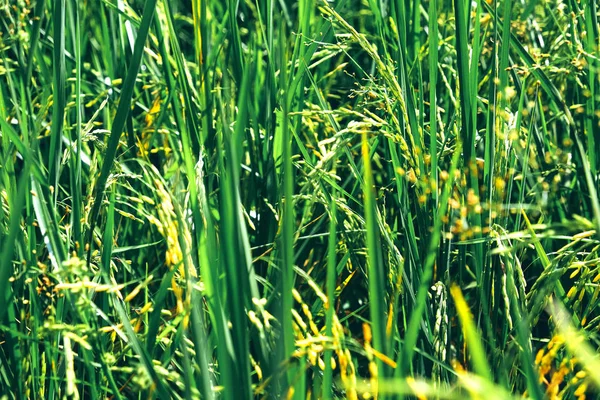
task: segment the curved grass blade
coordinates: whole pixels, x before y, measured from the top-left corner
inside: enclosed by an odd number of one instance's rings
[[[62,150],[62,142],[63,128],[65,116],[66,95],[65,80],[65,22],[66,17],[65,0],[55,0],[53,4],[53,39],[54,43],[53,56],[54,68],[53,81],[53,99],[52,130],[50,143],[49,166],[49,182],[56,189],[52,204],[56,203],[56,197],[58,193],[58,184],[60,172],[60,161]]]
[[[375,190],[371,165],[369,147],[367,137],[367,133],[363,131],[362,138],[362,155],[364,167],[364,202],[367,237],[368,282],[370,315],[373,334],[373,348],[377,351],[383,354],[387,354],[387,341],[385,333],[385,321],[387,320],[385,298],[386,288],[385,273],[383,264],[379,234],[379,228],[376,215]],[[382,377],[386,376],[383,362],[379,359],[377,360],[378,372],[378,376]]]
[[[252,308],[252,297],[259,298],[255,284],[252,262],[249,256],[249,246],[241,212],[242,206],[239,192],[242,143],[247,122],[248,109],[247,104],[250,80],[248,68],[243,73],[238,100],[238,112],[234,130],[225,129],[218,139],[222,142],[225,152],[219,152],[219,165],[221,172],[221,187],[220,206],[222,218],[222,251],[225,263],[225,277],[230,298],[229,306],[232,328],[232,335],[235,358],[234,371],[238,395],[249,398],[251,394],[251,385],[249,349],[250,341],[246,312]],[[227,113],[223,111],[224,126],[228,126]]]
[[[281,235],[279,239],[281,244],[282,252],[280,271],[281,287],[281,304],[280,315],[282,327],[282,333],[281,344],[277,353],[278,362],[282,362],[292,356],[295,346],[295,341],[291,311],[293,307],[293,301],[292,290],[294,286],[294,252],[293,248],[295,215],[293,205],[293,169],[291,157],[292,151],[292,136],[289,121],[290,102],[293,97],[293,92],[285,91],[282,96],[282,120],[276,136],[280,136],[281,154],[283,181],[283,202],[282,206]],[[284,40],[285,25],[280,23],[281,34],[279,47],[281,56],[280,87],[286,88],[288,76],[287,63],[289,58],[287,45]],[[283,378],[282,389],[293,386],[295,369],[291,368],[287,372],[287,378]]]
[[[492,382],[492,377],[491,370],[486,358],[484,348],[482,344],[481,338],[476,327],[467,303],[463,297],[462,292],[458,286],[454,285],[449,289],[455,302],[457,313],[461,323],[464,336],[471,354],[473,360],[473,364],[475,372],[489,382]]]
[[[336,269],[337,265],[336,261],[337,231],[337,213],[336,194],[334,190],[330,204],[330,224],[328,244],[328,255],[326,289],[327,300],[326,317],[326,328],[325,333],[327,337],[332,337],[333,331],[334,303],[335,301],[335,285],[337,277],[337,273]],[[322,398],[326,400],[331,399],[332,393],[332,378],[333,372],[331,359],[333,351],[329,348],[324,354],[325,367],[322,384]]]
[[[29,184],[30,162],[25,162],[14,198],[12,202],[13,206],[10,211],[10,217],[7,235],[2,238],[3,242],[0,255],[0,293],[2,304],[10,305],[13,293],[9,279],[14,272],[12,258],[14,254],[14,246],[21,229],[20,223],[23,209],[26,203],[25,198],[28,193]],[[0,307],[0,323],[3,323],[8,307]]]

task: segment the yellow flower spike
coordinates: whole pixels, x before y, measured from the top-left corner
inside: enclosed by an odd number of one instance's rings
[[[371,349],[372,354],[381,361],[387,365],[394,369],[397,367],[397,363],[390,358],[384,354],[380,352],[375,349]]]
[[[349,350],[348,350],[338,352],[338,357],[340,360],[340,373],[342,382],[346,390],[346,395],[349,400],[358,400],[358,395],[356,389],[357,386],[356,381],[356,377],[353,364],[351,360],[351,356]]]
[[[317,353],[313,350],[309,349],[308,352],[308,357],[309,361],[312,366],[316,366],[317,364]]]
[[[307,304],[303,303],[302,306],[303,313],[310,319],[312,319],[312,313],[311,313],[309,308]]]
[[[139,314],[143,314],[151,310],[152,306],[152,304],[151,302],[147,302],[139,311]]]
[[[261,369],[260,365],[256,362],[252,356],[250,356],[250,361],[253,368],[254,369],[259,380],[260,381],[262,381],[263,377],[262,369]]]
[[[570,383],[572,385],[574,385],[578,383],[579,381],[579,377],[578,379],[575,375],[575,377],[571,378]]]
[[[177,303],[177,312],[178,314],[183,313],[184,309],[183,305],[183,301],[182,297],[183,291],[177,284],[174,278],[172,281],[172,287]]]
[[[149,127],[152,125],[156,117],[160,110],[161,100],[160,96],[159,96],[157,97],[156,97],[151,108],[150,109],[146,114],[145,118],[146,126]]]
[[[267,299],[266,298],[262,298],[258,299],[253,297],[252,299],[252,303],[256,306],[260,308],[264,308],[265,307],[267,303]]]
[[[386,335],[389,339],[392,333],[392,328],[395,312],[394,314],[393,302],[390,302],[389,306],[387,323],[386,324]]]
[[[335,370],[337,368],[337,364],[334,358],[332,357],[330,361],[332,370]]]
[[[372,340],[372,334],[371,329],[369,324],[365,323],[364,322],[362,326],[363,328],[363,335],[365,343],[365,347],[370,346],[370,344]]]
[[[544,355],[544,349],[540,349],[537,353],[536,355],[535,362],[536,365],[540,365],[542,361],[542,359]]]
[[[142,326],[142,320],[141,318],[137,318],[135,319],[134,319],[136,323],[135,324],[133,327],[133,329],[135,333],[139,333]]]
[[[327,297],[318,286],[312,279],[309,279],[308,282],[309,286],[313,289],[315,293],[320,299],[324,304],[327,304],[328,303],[328,299]]]
[[[146,284],[147,280],[146,281],[139,284],[125,297],[124,302],[129,302],[138,295],[142,288],[144,288]]]
[[[324,371],[326,366],[324,361],[320,356],[317,361],[318,366],[321,371]]]
[[[585,399],[585,394],[587,390],[588,385],[584,382],[585,383],[580,384],[578,388],[575,390],[574,395],[578,397],[578,398]]]
[[[318,327],[316,325],[312,319],[310,320],[309,321],[309,326],[311,330],[311,331],[314,335],[319,336],[320,334]]]
[[[303,302],[302,298],[299,292],[294,288],[293,290],[292,288],[292,294],[295,300],[300,304],[304,303]]]
[[[308,330],[307,329],[307,326],[305,322],[303,321],[301,316],[300,315],[296,310],[292,309],[291,311],[294,318],[298,326],[304,331]]]

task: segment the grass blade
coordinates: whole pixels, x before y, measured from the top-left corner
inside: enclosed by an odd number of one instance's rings
[[[88,256],[88,263],[91,259],[91,253],[93,246],[93,235],[103,198],[106,183],[115,159],[121,135],[123,132],[131,106],[131,101],[141,63],[144,48],[151,23],[153,19],[157,0],[147,0],[145,4],[141,22],[134,47],[134,51],[128,67],[127,75],[124,81],[120,99],[116,114],[112,124],[112,128],[107,147],[103,160],[101,172],[96,182],[94,201],[92,207],[89,217],[90,228],[88,241],[89,245]]]

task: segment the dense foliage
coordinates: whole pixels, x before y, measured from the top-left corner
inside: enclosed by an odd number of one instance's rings
[[[598,5],[595,0],[486,1],[314,0],[139,1],[2,0],[0,6],[0,399],[156,398],[420,398],[596,398],[600,392],[599,342],[600,246],[600,106]]]

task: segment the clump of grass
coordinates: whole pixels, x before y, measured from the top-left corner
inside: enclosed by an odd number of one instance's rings
[[[597,359],[600,204],[598,200],[598,9],[595,2],[434,1],[386,2],[349,0],[141,2],[53,0],[0,5],[0,294],[0,396],[11,399],[42,398],[437,398],[592,398],[598,394]]]

